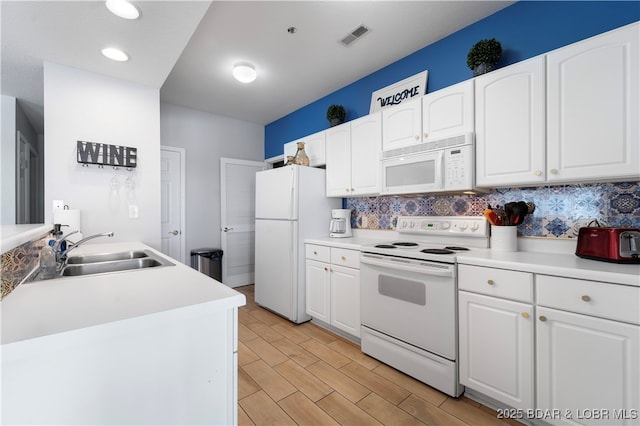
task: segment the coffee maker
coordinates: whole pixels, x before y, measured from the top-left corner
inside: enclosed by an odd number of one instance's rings
[[[352,236],[351,224],[351,209],[333,209],[331,212],[330,232],[329,236],[336,238],[343,238]]]

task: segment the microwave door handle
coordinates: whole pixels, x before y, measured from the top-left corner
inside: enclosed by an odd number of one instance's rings
[[[420,266],[411,263],[389,258],[388,261],[378,261],[376,257],[365,254],[363,254],[360,259],[361,263],[397,270],[415,272],[429,275],[447,277],[453,276],[453,271],[449,268],[431,267],[426,264],[420,264]]]

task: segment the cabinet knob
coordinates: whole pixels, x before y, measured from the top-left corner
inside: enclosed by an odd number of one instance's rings
[[[318,254],[317,251],[314,251],[313,254],[316,255]]]
[[[552,174],[557,174],[558,172],[558,170],[556,169],[551,169],[550,172]]]
[[[428,133],[426,132],[424,133],[423,134],[423,138],[427,138],[428,137]]]
[[[414,136],[415,140],[419,140],[420,138],[420,136],[418,135],[416,135]]]
[[[330,272],[334,272],[334,271],[331,267],[329,270]]]
[[[534,172],[535,176],[541,176],[542,174],[543,173],[539,170],[538,170]]]
[[[528,312],[523,312],[522,311],[521,316],[526,319],[530,317],[529,316]]]
[[[486,282],[488,283],[486,284],[493,285],[495,284],[494,280],[490,279]]]
[[[341,258],[344,262],[346,259],[346,257],[345,256],[341,256]]]
[[[590,296],[586,295],[584,295],[580,298],[584,301],[587,302],[591,301],[591,300]]]
[[[345,190],[346,192],[350,192],[349,188],[346,188]]]
[[[353,188],[351,188],[351,192],[355,191],[355,189]]]
[[[547,317],[545,316],[540,316],[539,318],[541,322],[547,321]]]
[[[326,267],[324,267],[324,271],[328,271],[328,268]]]

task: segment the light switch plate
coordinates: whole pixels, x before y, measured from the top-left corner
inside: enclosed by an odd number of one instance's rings
[[[138,206],[134,205],[129,205],[129,219],[138,219],[139,215],[139,213]]]
[[[64,206],[64,201],[62,200],[53,200],[53,210],[63,210]]]

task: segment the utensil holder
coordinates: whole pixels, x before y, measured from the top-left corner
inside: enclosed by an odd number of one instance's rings
[[[491,226],[491,230],[490,245],[492,250],[508,252],[513,252],[518,251],[517,242],[517,226]]]

